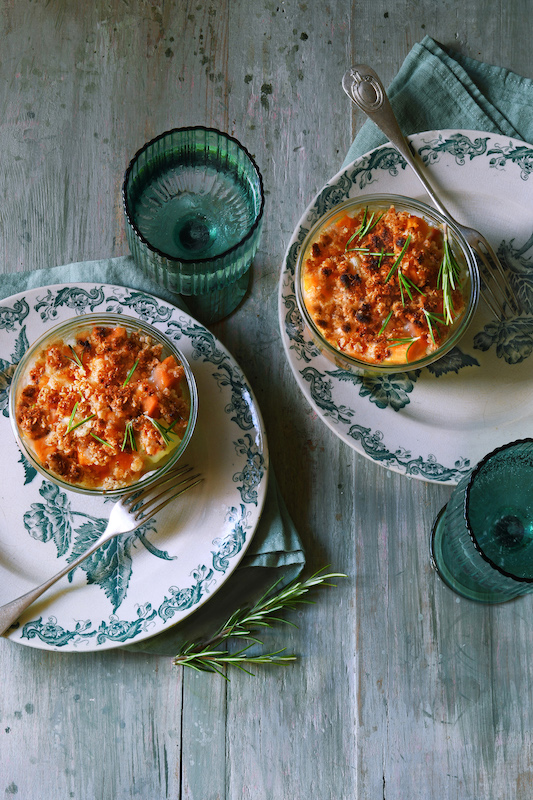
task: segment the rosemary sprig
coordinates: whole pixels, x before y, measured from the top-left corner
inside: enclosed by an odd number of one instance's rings
[[[132,426],[132,421],[130,420],[126,422],[124,437],[121,447],[121,451],[125,451],[124,450],[128,442],[132,451],[137,451],[137,446]]]
[[[455,312],[453,304],[452,292],[457,288],[461,288],[460,277],[460,266],[449,244],[447,230],[444,230],[444,245],[443,258],[440,266],[437,283],[438,287],[442,289],[443,295],[443,309],[447,326],[453,323]]]
[[[70,360],[77,364],[77,365],[83,369],[83,364],[74,348],[70,343],[69,345],[68,345],[73,357]]]
[[[129,372],[124,382],[123,383],[123,387],[127,386],[127,385],[131,379],[138,365],[140,359],[138,357]]]
[[[67,429],[64,435],[66,435],[70,433],[92,419],[97,415],[94,413],[80,421],[75,424],[72,424],[78,405],[78,401],[75,405],[68,424]]]
[[[152,424],[161,436],[167,446],[170,442],[169,436],[176,434],[171,430],[172,425],[166,428],[153,418],[145,414],[146,417]]]
[[[291,622],[278,615],[286,610],[293,610],[298,603],[314,602],[302,599],[311,589],[321,585],[332,586],[336,585],[328,582],[331,578],[348,577],[340,573],[324,573],[321,569],[305,581],[294,581],[277,593],[278,581],[250,608],[243,608],[236,610],[211,638],[203,642],[187,642],[173,660],[173,664],[190,667],[198,672],[215,672],[229,680],[222,670],[225,665],[235,666],[248,674],[252,674],[247,667],[253,664],[273,664],[280,665],[297,660],[295,655],[281,655],[285,649],[258,655],[249,655],[248,651],[255,644],[264,643],[253,635],[258,628],[271,628],[273,622],[279,622],[297,627]],[[227,649],[220,649],[221,645],[227,644],[230,639],[239,639],[249,641],[246,645],[233,654],[228,653]]]
[[[359,248],[349,248],[348,245],[355,240],[359,241],[372,231],[377,225],[386,212],[382,212],[377,219],[374,220],[375,212],[373,212],[367,221],[368,210],[368,206],[366,206],[364,212],[361,224],[358,230],[352,234],[346,243],[345,247],[345,251],[357,250]],[[369,255],[379,255],[376,252]]]
[[[374,213],[373,212],[369,221],[364,229],[360,234],[360,238],[362,238],[371,232],[377,225],[383,216],[384,216],[385,212],[382,212],[373,223]]]
[[[423,308],[423,312],[425,316],[428,327],[429,333],[433,344],[436,345],[436,342],[433,329],[433,324],[438,332],[438,325],[442,324],[446,325],[444,318],[440,315],[430,312]]]
[[[411,240],[411,234],[409,234],[407,238],[399,255],[393,264],[384,282],[387,283],[393,275],[399,268],[401,264],[403,258],[406,252]]]
[[[400,290],[402,306],[405,307],[404,290],[409,297],[412,302],[413,299],[412,290],[419,292],[423,297],[426,294],[410,279],[400,270],[398,272],[398,281]]]
[[[347,243],[348,245],[353,239],[357,238],[357,239],[361,238],[361,233],[366,225],[367,216],[368,212],[368,206],[366,206],[364,210],[363,217],[361,224],[359,228],[352,236]]]

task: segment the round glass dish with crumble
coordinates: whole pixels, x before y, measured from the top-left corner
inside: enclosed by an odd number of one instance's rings
[[[52,328],[28,349],[17,367],[10,391],[10,418],[17,442],[24,455],[39,472],[62,487],[86,493],[118,494],[133,488],[138,484],[148,485],[173,466],[183,453],[192,435],[197,417],[198,399],[193,373],[183,354],[158,330],[141,320],[109,313],[80,316]]]
[[[324,215],[309,232],[301,249],[296,269],[295,285],[299,309],[316,345],[339,366],[357,372],[394,372],[423,367],[435,361],[455,346],[466,330],[476,309],[479,295],[479,274],[473,253],[459,231],[436,211],[414,200],[394,195],[378,195],[357,198],[337,206]]]

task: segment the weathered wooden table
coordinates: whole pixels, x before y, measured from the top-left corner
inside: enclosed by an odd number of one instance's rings
[[[119,188],[128,159],[148,138],[177,125],[203,124],[224,129],[246,144],[262,168],[267,194],[265,228],[249,295],[235,314],[212,328],[240,363],[254,389],[264,417],[278,483],[307,549],[309,571],[327,564],[349,575],[337,588],[319,591],[316,604],[292,615],[299,628],[274,629],[266,639],[272,648],[286,646],[301,657],[295,666],[258,668],[255,678],[236,671],[230,681],[173,667],[170,658],[115,651],[90,654],[51,653],[0,641],[1,675],[0,794],[25,800],[159,798],[301,800],[311,798],[527,799],[533,795],[532,598],[488,609],[460,600],[437,580],[428,561],[428,534],[434,517],[452,490],[389,472],[354,452],[328,429],[303,399],[283,352],[278,323],[278,283],[283,252],[305,206],[340,165],[363,119],[352,111],[339,82],[352,61],[373,64],[387,86],[413,44],[428,34],[466,54],[533,77],[526,2],[485,0],[408,1],[228,0],[96,0],[87,4],[59,0],[2,0],[0,22],[1,273],[127,254]]]

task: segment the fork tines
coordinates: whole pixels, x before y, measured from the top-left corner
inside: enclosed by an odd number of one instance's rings
[[[189,475],[193,470],[193,466],[185,465],[171,470],[145,489],[140,491],[137,490],[123,497],[122,502],[125,508],[135,514],[134,518],[136,522],[152,517],[165,507],[171,501],[201,482],[203,478],[200,473]],[[152,494],[155,490],[159,490],[157,494]]]
[[[506,274],[498,258],[488,243],[483,242],[485,253],[479,241],[474,251],[480,266],[480,275],[482,282],[482,297],[488,308],[498,321],[502,322],[521,313],[520,303]]]

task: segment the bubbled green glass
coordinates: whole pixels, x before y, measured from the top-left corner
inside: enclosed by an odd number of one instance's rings
[[[138,151],[128,166],[123,183],[123,199],[128,243],[135,262],[145,273],[169,290],[182,295],[192,314],[206,324],[217,321],[232,312],[244,297],[248,286],[250,266],[258,248],[263,220],[264,196],[261,174],[253,158],[236,139],[215,129],[198,127],[171,130],[155,138]]]
[[[433,528],[431,540],[431,552],[433,563],[441,577],[448,586],[464,597],[486,603],[504,602],[533,591],[533,439],[524,439],[501,447],[486,456],[456,487],[447,505],[440,513]]]

